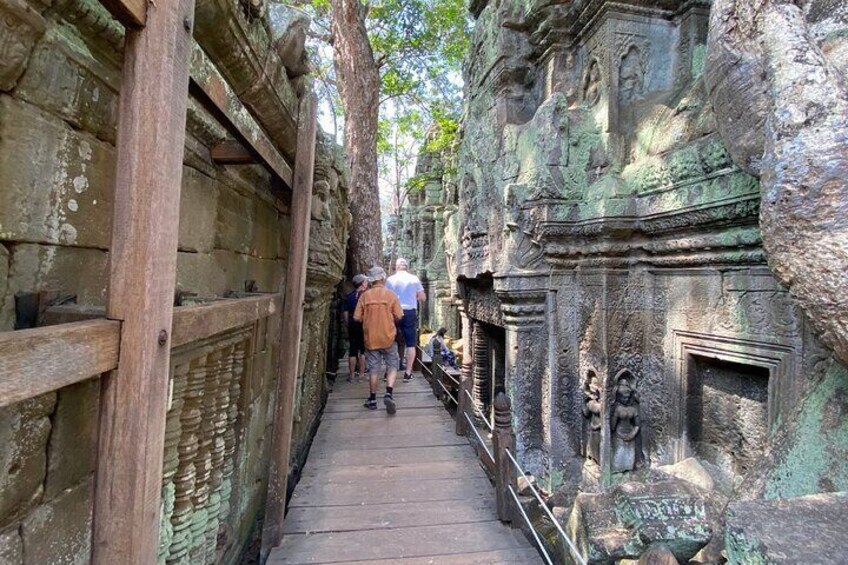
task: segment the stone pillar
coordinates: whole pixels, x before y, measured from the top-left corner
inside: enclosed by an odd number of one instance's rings
[[[486,414],[489,406],[489,397],[490,393],[489,384],[489,341],[485,331],[481,323],[475,320],[473,332],[473,395],[475,411],[474,421],[481,425],[479,412]]]
[[[547,292],[543,291],[498,291],[498,296],[501,300],[506,334],[506,388],[512,404],[513,425],[516,435],[516,450],[519,460],[527,471],[536,476],[541,476],[547,473],[546,424],[546,413],[551,412],[544,394],[543,385],[548,369],[548,338],[545,320]]]
[[[472,387],[471,384],[473,379],[472,340],[472,323],[464,308],[460,307],[461,325],[461,333],[463,344],[459,394],[458,400],[459,402],[456,418],[456,433],[459,435],[466,435],[467,431],[467,422],[463,414],[470,412],[469,401],[466,391],[470,392]]]

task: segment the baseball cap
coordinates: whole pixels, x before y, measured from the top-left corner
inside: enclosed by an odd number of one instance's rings
[[[377,267],[373,267],[367,272],[368,279],[371,283],[378,280],[382,280],[386,278],[386,273],[383,268]]]

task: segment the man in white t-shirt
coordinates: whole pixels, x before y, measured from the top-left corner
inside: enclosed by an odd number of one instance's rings
[[[406,259],[398,258],[395,265],[395,274],[389,277],[386,283],[386,287],[398,295],[403,313],[403,319],[397,324],[405,345],[405,363],[404,382],[409,382],[412,378],[412,371],[415,358],[415,348],[417,344],[417,333],[418,325],[417,314],[418,302],[423,302],[426,298],[422,283],[418,277],[408,272],[409,265]]]

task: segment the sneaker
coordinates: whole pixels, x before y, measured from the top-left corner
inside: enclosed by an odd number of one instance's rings
[[[387,393],[384,397],[384,404],[389,415],[394,415],[397,411],[396,404],[392,396]]]
[[[413,379],[413,374],[409,373],[405,373],[403,377],[403,382],[407,383],[412,381]]]
[[[363,405],[364,407],[368,409],[373,411],[377,410],[377,404],[376,399],[368,399]]]

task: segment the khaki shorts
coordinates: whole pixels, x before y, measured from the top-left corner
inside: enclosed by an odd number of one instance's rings
[[[386,370],[397,370],[399,362],[397,348],[394,344],[391,346],[383,349],[371,350],[367,350],[365,354],[367,371],[369,373],[379,373],[385,363]]]

